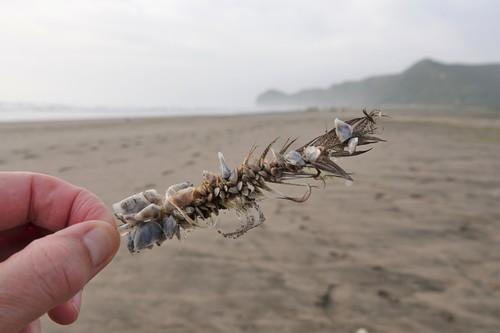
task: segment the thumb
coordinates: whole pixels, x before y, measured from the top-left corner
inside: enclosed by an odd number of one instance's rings
[[[24,249],[0,264],[0,332],[20,331],[27,324],[38,318],[51,309],[67,301],[80,290],[94,276],[111,261],[119,246],[119,237],[117,231],[111,224],[101,221],[90,221],[74,225],[42,238],[35,240]]]

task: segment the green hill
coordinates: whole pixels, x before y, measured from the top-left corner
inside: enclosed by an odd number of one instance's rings
[[[457,64],[446,64],[426,59],[418,62],[400,74],[372,77],[362,80],[335,84],[326,89],[311,89],[289,94],[276,90],[269,90],[259,95],[256,101],[259,106],[300,107],[318,106],[375,107],[387,105],[399,105],[403,104],[414,105],[454,106],[479,106],[496,109],[500,109],[500,64],[467,65]]]

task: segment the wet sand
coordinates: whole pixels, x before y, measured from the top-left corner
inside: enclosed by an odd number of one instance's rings
[[[86,287],[80,319],[69,328],[42,321],[46,332],[352,332],[364,327],[369,332],[500,332],[500,115],[481,112],[414,112],[389,111],[392,117],[381,120],[387,142],[375,145],[374,150],[362,156],[342,160],[338,163],[353,175],[355,181],[348,184],[342,180],[329,181],[325,189],[315,189],[310,199],[302,204],[273,199],[265,200],[261,205],[268,219],[264,225],[235,240],[222,238],[215,230],[197,230],[182,242],[168,241],[159,247],[130,256],[124,244],[113,262]],[[345,119],[360,113],[303,112],[249,116],[107,120],[93,121],[0,124],[0,170],[26,170],[47,173],[84,187],[97,194],[109,205],[141,190],[154,188],[162,192],[170,185],[187,180],[199,184],[203,170],[218,171],[217,151],[222,151],[231,167],[240,163],[254,142],[261,148],[277,137],[298,137],[304,143],[332,127],[334,117]],[[236,228],[235,215],[224,214],[217,227],[226,231]],[[300,193],[295,187],[288,193]]]

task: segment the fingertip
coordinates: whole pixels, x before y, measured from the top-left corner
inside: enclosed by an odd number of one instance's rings
[[[82,298],[82,294],[83,290],[81,290],[71,298],[71,299],[64,303],[48,311],[48,315],[50,319],[57,323],[61,325],[68,325],[74,323],[77,319],[79,315],[80,311]]]
[[[87,248],[94,268],[103,269],[101,268],[110,262],[119,249],[120,237],[116,227],[104,221],[97,220],[88,222],[94,225],[86,233],[83,238],[83,241]]]

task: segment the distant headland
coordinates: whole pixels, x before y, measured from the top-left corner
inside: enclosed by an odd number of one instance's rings
[[[390,75],[368,77],[362,80],[339,83],[323,89],[308,89],[293,93],[287,93],[274,89],[270,89],[260,94],[256,99],[256,105],[267,107],[329,107],[333,106],[346,107],[380,107],[390,105],[419,105],[442,106],[477,106],[500,110],[500,63],[481,64],[477,65],[453,64],[446,64],[430,59],[425,59],[416,63],[401,73]]]

